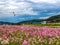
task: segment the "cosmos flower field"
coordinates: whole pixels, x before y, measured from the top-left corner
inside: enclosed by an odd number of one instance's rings
[[[0,45],[60,45],[60,28],[54,28],[48,27],[44,26],[46,27],[36,26],[24,26],[10,25],[4,25],[0,26]]]

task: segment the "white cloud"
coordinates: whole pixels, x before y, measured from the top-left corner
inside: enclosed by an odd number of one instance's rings
[[[31,0],[32,2],[41,3],[43,2],[48,3],[58,3],[60,1],[58,0]]]
[[[21,20],[25,20],[25,18],[18,18]]]
[[[48,16],[46,17],[39,17],[39,19],[46,19],[50,17]]]
[[[37,15],[37,12],[35,12],[31,9],[34,9],[32,8],[30,3],[26,2],[17,2],[13,0],[8,0],[4,2],[0,1],[0,10],[1,8],[0,13],[0,17],[5,16],[3,15],[8,16],[13,16],[12,12],[14,11],[16,14],[26,14]]]
[[[60,13],[60,12],[50,12],[52,13],[48,13],[46,14],[50,16],[51,14],[51,16],[54,15],[59,15]]]
[[[49,9],[52,9],[53,8],[53,9],[58,7],[60,7],[60,5],[57,5],[56,3],[59,3],[60,1],[59,0],[28,0],[36,3],[36,5],[34,5],[33,4],[31,5],[31,3],[28,2],[28,1],[25,1],[25,0],[0,0],[0,17],[3,17],[4,16],[5,17],[5,16],[13,16],[13,13],[12,12],[14,11],[16,15],[20,14],[20,15],[23,15],[23,14],[37,15],[38,14],[38,11],[35,12],[35,11],[33,11],[33,8],[37,8],[38,9],[39,8],[39,9],[46,9],[46,10],[49,8]],[[45,3],[51,3],[51,4],[56,4],[56,5],[45,5]],[[39,4],[39,3],[42,3],[42,4]],[[19,1],[18,3],[17,1]],[[32,5],[34,6],[32,7]],[[52,14],[50,13],[50,14]],[[57,6],[56,5],[57,5]],[[41,11],[40,11],[41,12]]]

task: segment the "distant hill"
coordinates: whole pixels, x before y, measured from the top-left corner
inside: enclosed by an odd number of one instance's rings
[[[8,22],[6,22],[0,21],[0,25],[6,24],[11,25],[15,25],[26,24],[41,24],[42,21],[46,21],[47,23],[50,22],[51,23],[60,22],[60,15],[54,15],[56,16],[52,16],[47,19],[43,20],[45,19],[38,19],[28,20],[16,23]]]
[[[51,16],[51,17],[47,19],[47,21],[54,22],[60,22],[60,15],[54,15],[56,16]]]
[[[14,25],[16,23],[6,22],[0,21],[0,25],[6,24],[10,25]]]
[[[30,20],[19,22],[16,24],[39,24],[43,21],[45,20],[39,19],[32,19],[34,20]]]
[[[60,15],[54,15],[56,16],[52,16],[47,19],[36,19],[30,20],[19,22],[16,24],[39,24],[43,21],[47,21],[45,22],[49,23],[47,22],[54,23],[58,22],[56,23],[60,22]]]

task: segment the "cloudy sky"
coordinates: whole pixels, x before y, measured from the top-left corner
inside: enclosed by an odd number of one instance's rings
[[[60,7],[59,3],[60,5],[60,0],[0,0],[0,21],[14,22],[17,22],[26,20],[39,19],[45,19],[51,16],[55,15],[60,14]],[[15,16],[13,15],[15,14]],[[14,11],[14,14],[13,13]]]

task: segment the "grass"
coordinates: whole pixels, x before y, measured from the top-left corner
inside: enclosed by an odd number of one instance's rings
[[[60,24],[25,24],[23,25],[34,26],[41,26],[44,27],[42,26],[54,27],[60,27]]]

